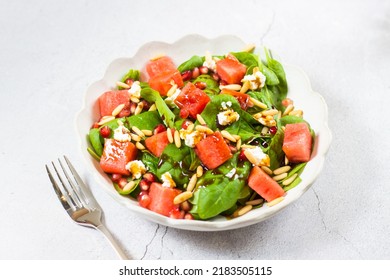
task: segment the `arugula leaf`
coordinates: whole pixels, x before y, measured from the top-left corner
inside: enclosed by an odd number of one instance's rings
[[[127,121],[129,125],[129,128],[135,126],[142,130],[144,129],[149,130],[153,130],[158,124],[162,123],[162,121],[158,112],[156,111],[146,111],[142,113],[137,115],[133,115],[129,117],[126,118]]]
[[[146,87],[141,89],[141,96],[150,103],[155,103],[157,108],[157,110],[161,117],[163,121],[168,127],[173,128],[174,128],[175,115],[174,114],[169,108],[162,98],[158,92],[154,90],[149,87]]]
[[[195,55],[188,60],[184,62],[178,66],[178,71],[181,73],[185,71],[191,70],[195,68],[195,67],[199,67],[203,65],[205,59],[206,58]]]

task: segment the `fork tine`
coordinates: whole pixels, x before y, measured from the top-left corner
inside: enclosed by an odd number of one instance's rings
[[[66,162],[71,172],[77,183],[77,188],[82,198],[85,202],[87,204],[91,203],[90,202],[90,200],[85,196],[84,191],[88,192],[88,189],[79,175],[69,160],[65,155],[64,157]]]
[[[70,186],[70,188],[68,189],[73,200],[75,200],[79,207],[86,207],[86,203],[87,204],[80,193],[80,191],[79,187],[75,185],[72,179],[68,174],[68,173],[61,160],[59,158],[58,160],[64,174],[67,179]]]
[[[54,178],[52,173],[47,165],[45,165],[49,178],[56,193],[62,204],[65,209],[66,210],[70,209],[74,210],[74,206],[68,203],[69,199],[68,195],[67,195],[66,191],[61,190],[61,189]]]
[[[76,210],[77,207],[79,207],[78,203],[74,200],[70,193],[68,188],[65,183],[65,182],[62,177],[53,161],[52,164],[56,173],[57,176],[61,184],[61,185],[57,184],[61,190],[63,195],[65,196],[65,198],[70,206],[72,207],[72,210]],[[62,185],[62,189],[61,188]]]

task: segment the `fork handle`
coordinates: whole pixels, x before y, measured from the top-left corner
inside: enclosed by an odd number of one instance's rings
[[[104,235],[116,252],[119,257],[123,260],[127,260],[129,259],[118,244],[107,228],[102,224],[96,227]]]

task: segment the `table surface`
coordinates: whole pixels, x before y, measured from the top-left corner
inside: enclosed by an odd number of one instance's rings
[[[64,154],[68,155],[84,179],[88,180],[92,190],[105,212],[105,223],[130,257],[140,259],[390,259],[390,175],[388,162],[390,158],[390,140],[388,110],[390,102],[390,3],[386,1],[210,1],[198,0],[191,5],[184,1],[90,1],[86,0],[58,1],[20,1],[1,1],[0,18],[0,96],[0,132],[0,218],[1,224],[0,259],[117,259],[116,255],[102,235],[96,231],[77,226],[69,220],[55,197],[44,168],[45,164]],[[173,229],[144,220],[115,202],[90,178],[79,150],[73,120],[82,105],[83,93],[91,83],[101,78],[108,64],[117,57],[131,57],[144,42],[155,40],[173,42],[189,33],[196,33],[212,38],[224,34],[236,34],[249,43],[261,43],[277,51],[283,62],[300,66],[309,76],[314,90],[322,94],[329,107],[329,125],[333,134],[333,140],[322,173],[309,191],[293,204],[271,219],[249,227],[223,232],[198,232]]]

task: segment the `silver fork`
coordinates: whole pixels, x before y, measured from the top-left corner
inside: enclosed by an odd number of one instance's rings
[[[46,164],[46,169],[51,182],[56,193],[62,205],[73,221],[80,225],[96,229],[102,233],[110,243],[121,259],[128,259],[111,234],[102,222],[102,210],[87,187],[82,180],[66,156],[64,156],[66,166],[59,158],[58,161],[61,169],[56,167],[53,161],[52,164],[54,171],[53,173]]]

